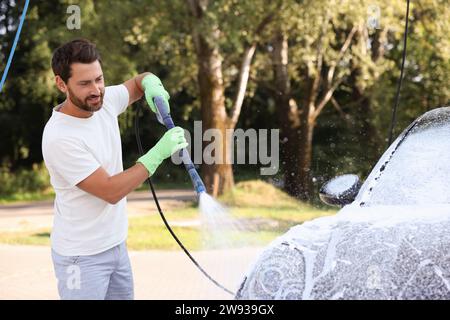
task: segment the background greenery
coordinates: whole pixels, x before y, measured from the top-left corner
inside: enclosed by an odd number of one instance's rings
[[[326,75],[352,25],[364,26],[368,18],[368,6],[374,4],[380,7],[380,29],[363,31],[360,38],[355,38],[338,67],[342,81],[318,118],[314,131],[311,170],[312,179],[315,190],[327,179],[339,173],[352,172],[364,178],[385,148],[402,51],[401,39],[403,30],[406,1],[398,0],[359,1],[329,0],[303,1],[288,0],[277,2],[257,0],[238,1],[232,0],[205,1],[205,18],[197,26],[190,17],[187,1],[117,0],[100,1],[78,0],[82,15],[81,30],[68,30],[66,26],[68,0],[32,1],[6,84],[0,96],[0,199],[5,201],[31,199],[52,194],[45,168],[42,163],[41,142],[43,128],[54,106],[63,99],[54,86],[50,63],[52,51],[64,42],[77,37],[85,37],[95,42],[102,53],[107,84],[119,83],[141,72],[150,71],[160,76],[171,95],[171,104],[175,122],[189,130],[193,130],[193,121],[201,119],[197,77],[198,63],[193,44],[192,29],[220,31],[218,38],[206,39],[216,43],[222,54],[227,109],[236,93],[237,76],[246,44],[253,42],[252,31],[263,16],[275,7],[273,21],[256,37],[257,47],[237,128],[282,128],[280,112],[285,112],[277,104],[272,61],[273,39],[277,31],[287,35],[291,96],[301,108],[311,80]],[[450,96],[449,82],[450,76],[450,9],[446,0],[412,1],[407,61],[399,111],[397,134],[413,120],[427,110],[448,104]],[[143,102],[139,102],[120,117],[125,168],[132,165],[138,156],[133,128],[137,105],[142,104],[144,111],[140,118],[145,149],[152,146],[162,134],[163,130]],[[24,1],[0,0],[0,70],[4,69]],[[173,185],[189,183],[183,168],[167,162],[158,170],[155,180]],[[233,170],[236,181],[259,178],[257,165],[234,165]],[[382,56],[374,60],[370,49],[381,36],[385,37]],[[287,168],[282,165],[281,171],[269,181],[282,186]],[[320,53],[325,67],[317,76],[317,57]],[[291,154],[295,162],[298,154]],[[318,202],[314,192],[313,203]]]

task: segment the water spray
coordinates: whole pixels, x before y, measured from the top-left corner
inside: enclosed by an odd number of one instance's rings
[[[218,287],[235,297],[235,293],[223,286],[206,272],[194,258],[179,239],[172,229],[165,217],[160,205],[153,185],[149,177],[147,180],[149,186],[159,213],[166,227],[174,239],[180,247],[199,270],[206,277]],[[180,156],[191,179],[194,187],[197,194],[198,200],[211,198],[207,195],[205,186],[198,173],[186,149],[180,150]],[[168,111],[169,109],[166,105],[165,100],[161,97],[155,97],[153,101],[156,106],[157,110],[156,114],[159,122],[164,125],[169,129],[173,128],[175,125]],[[143,155],[143,150],[139,133],[139,116],[140,108],[138,107],[135,119],[135,132],[139,153]]]

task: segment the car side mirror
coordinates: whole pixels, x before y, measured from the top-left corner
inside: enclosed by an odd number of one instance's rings
[[[322,201],[323,202],[329,205],[342,207],[353,202],[359,191],[361,186],[361,184],[358,176],[353,174],[345,174],[334,178],[325,183],[321,188],[319,192],[319,196]]]

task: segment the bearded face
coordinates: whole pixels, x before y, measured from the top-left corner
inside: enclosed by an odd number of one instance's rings
[[[77,107],[88,112],[94,112],[100,110],[103,104],[103,100],[105,91],[105,87],[101,65],[98,60],[94,62],[86,64],[84,63],[73,63],[71,66],[71,75],[67,82],[65,85],[65,91],[68,99]]]
[[[103,86],[103,88],[99,88],[99,93],[97,94],[90,94],[87,96],[78,96],[72,91],[70,87],[68,87],[68,91],[69,93],[68,97],[72,103],[82,110],[90,112],[94,112],[100,110],[103,104],[103,99],[105,90]]]

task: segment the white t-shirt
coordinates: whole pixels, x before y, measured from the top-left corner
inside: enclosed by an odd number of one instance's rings
[[[89,176],[101,166],[112,176],[123,171],[121,140],[117,116],[127,108],[129,100],[129,94],[127,88],[123,85],[105,87],[104,102],[102,108],[88,118],[79,118],[65,114],[54,109],[51,117],[45,127],[42,140],[42,150],[44,161],[50,175],[50,180],[56,195],[54,203],[54,222],[51,237],[52,248],[59,254],[65,256],[93,255],[107,250],[126,240],[127,236],[128,223],[126,209],[126,198],[121,199],[117,204],[113,205],[75,186]]]

